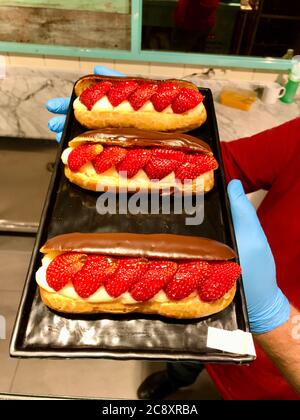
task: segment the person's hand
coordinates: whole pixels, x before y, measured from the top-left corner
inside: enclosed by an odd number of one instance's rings
[[[50,119],[48,123],[48,128],[52,131],[56,133],[56,140],[59,142],[61,139],[64,126],[66,120],[66,116],[70,102],[70,98],[52,98],[46,103],[46,107],[49,112],[59,115]],[[124,74],[114,70],[99,65],[94,68],[94,74],[109,76],[124,76]]]
[[[244,286],[249,317],[251,332],[259,334],[273,330],[284,323],[289,319],[290,311],[290,304],[279,288],[276,281],[276,271],[274,259],[269,244],[258,219],[255,209],[245,195],[241,182],[238,180],[232,180],[228,186],[228,191],[234,227],[238,248]]]

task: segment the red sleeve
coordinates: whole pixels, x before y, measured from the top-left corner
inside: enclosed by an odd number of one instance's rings
[[[221,142],[222,153],[226,179],[228,183],[232,178],[240,179],[247,193],[262,189],[269,190],[272,185],[293,156],[299,151],[298,147],[300,144],[300,117],[274,128],[265,131],[250,137],[228,142]]]
[[[217,9],[219,4],[219,0],[178,0],[176,4],[175,15],[175,23],[177,27],[184,29],[188,31],[200,31],[206,29],[211,29],[215,25]]]

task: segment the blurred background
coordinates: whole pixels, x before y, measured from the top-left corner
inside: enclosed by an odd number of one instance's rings
[[[291,0],[143,0],[142,25],[142,49],[149,50],[178,51],[241,55],[282,57],[289,48],[299,54],[300,44],[300,2]],[[41,1],[35,0],[24,0],[10,1],[0,0],[0,41],[10,41],[26,43],[66,45],[70,46],[124,49],[129,49],[131,37],[130,20],[131,0],[98,1],[60,0]]]

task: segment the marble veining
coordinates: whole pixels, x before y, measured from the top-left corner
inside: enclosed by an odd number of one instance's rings
[[[61,96],[67,96],[71,94],[74,81],[82,75],[78,72],[61,71],[40,68],[32,69],[8,66],[5,79],[0,80],[0,136],[14,136],[26,138],[54,138],[54,134],[48,130],[47,124],[51,114],[45,109],[45,104],[48,99]],[[232,86],[244,88],[256,88],[259,83],[253,82],[217,80],[196,74],[185,78],[201,86],[210,88],[213,92],[220,136],[221,140],[226,141],[248,136],[283,123],[300,115],[300,97],[294,104],[285,104],[279,101],[273,105],[265,105],[259,99],[253,104],[251,110],[247,112],[224,106],[218,102],[219,93],[224,86]]]
[[[276,104],[268,105],[264,104],[259,98],[255,101],[249,111],[240,110],[220,104],[218,100],[221,90],[225,87],[248,89],[255,89],[264,85],[261,83],[255,82],[218,80],[207,78],[202,75],[192,75],[184,78],[193,82],[197,85],[212,89],[220,137],[221,141],[227,141],[252,135],[262,131],[279,125],[300,115],[300,97],[292,104],[285,104],[278,100]]]
[[[53,134],[49,132],[47,125],[48,120],[52,115],[45,109],[45,104],[48,99],[61,96],[69,96],[72,91],[72,87],[75,80],[79,78],[80,74],[76,73],[38,69],[30,69],[8,66],[6,73],[6,78],[0,81],[0,136],[14,136],[28,138],[54,138]]]

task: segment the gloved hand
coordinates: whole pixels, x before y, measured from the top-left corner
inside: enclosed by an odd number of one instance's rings
[[[54,117],[49,120],[48,124],[48,128],[52,131],[56,133],[56,140],[59,142],[61,139],[64,126],[66,120],[66,116],[67,112],[70,102],[70,98],[53,98],[46,103],[46,107],[49,112],[56,114],[61,114],[58,116]],[[114,70],[99,65],[94,68],[94,74],[104,75],[109,76],[124,76],[124,74]]]
[[[248,310],[251,332],[259,334],[273,330],[284,323],[289,319],[290,311],[290,306],[288,301],[279,288],[276,281],[276,271],[274,259],[269,244],[258,219],[255,209],[245,195],[241,182],[238,180],[232,180],[228,186],[228,193],[230,202],[233,221],[237,242]]]

